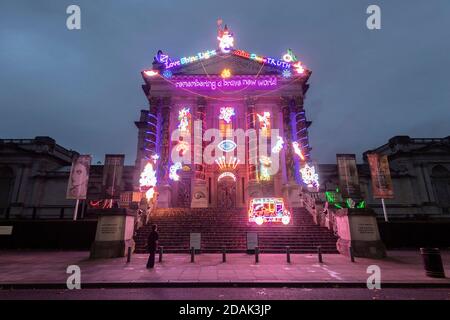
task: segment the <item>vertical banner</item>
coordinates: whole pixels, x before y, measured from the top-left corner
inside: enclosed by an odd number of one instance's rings
[[[116,197],[117,198],[120,194],[122,183],[122,178],[124,163],[125,156],[121,154],[117,155],[105,155],[105,162],[103,172],[103,182],[102,184],[105,195],[105,198],[111,199]]]
[[[360,189],[358,173],[356,161],[356,156],[353,154],[337,154],[337,161],[339,180],[340,189],[342,194],[344,198],[361,198]]]
[[[377,199],[386,199],[393,198],[394,196],[393,186],[391,177],[390,172],[389,164],[387,155],[383,155],[372,153],[367,155],[371,173],[373,197]]]
[[[73,161],[67,188],[66,199],[72,199],[77,200],[86,199],[88,185],[90,165],[92,159],[90,155],[78,155]]]

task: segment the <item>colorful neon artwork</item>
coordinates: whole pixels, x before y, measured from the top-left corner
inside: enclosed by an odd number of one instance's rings
[[[219,47],[222,53],[229,53],[234,46],[234,39],[233,35],[228,29],[226,25],[225,26],[223,30],[219,30],[219,34],[217,38],[219,42]]]
[[[271,177],[269,170],[270,166],[272,162],[270,158],[265,156],[260,156],[260,158],[259,160],[261,164],[260,169],[260,180],[265,181],[269,181]]]
[[[242,50],[233,50],[232,54],[242,57],[247,59],[256,61],[262,64],[266,64],[272,66],[284,69],[291,69],[291,63],[290,63],[272,58],[268,57],[259,56],[255,54]]]
[[[179,141],[175,148],[177,152],[181,152],[181,156],[184,156],[186,154],[189,149],[189,143],[185,141]]]
[[[230,69],[223,69],[221,73],[221,77],[225,79],[228,78],[232,77],[231,76],[231,72]]]
[[[303,168],[300,169],[301,176],[303,181],[308,187],[312,187],[319,188],[319,177],[315,170],[315,166],[311,166],[306,163]]]
[[[305,70],[303,66],[302,66],[300,61],[299,61],[294,64],[293,65],[294,68],[298,75],[299,74],[303,74]]]
[[[226,123],[230,123],[231,121],[231,117],[235,115],[235,111],[233,107],[222,107],[220,110],[220,112],[219,119],[224,120]]]
[[[169,171],[169,178],[174,181],[179,181],[180,176],[177,173],[178,170],[182,169],[182,165],[181,162],[177,162],[170,166]]]
[[[234,150],[237,146],[237,145],[234,141],[230,140],[222,140],[218,145],[218,147],[221,151],[226,152],[230,152],[234,151]]]
[[[288,78],[292,77],[292,72],[289,70],[283,70],[282,75],[284,78]]]
[[[257,114],[258,119],[260,123],[260,126],[261,130],[267,134],[268,129],[270,129],[270,116],[271,116],[270,112],[264,112],[263,115]]]
[[[236,181],[236,177],[234,173],[230,172],[222,172],[224,173],[220,174],[217,180],[218,181],[222,180],[224,178],[228,177],[232,178],[235,182]]]
[[[272,148],[272,152],[274,153],[278,153],[282,150],[284,143],[283,137],[279,136],[278,135],[277,140],[274,147]]]
[[[248,215],[249,213],[249,222],[254,222],[259,225],[261,225],[268,222],[273,223],[282,223],[285,225],[289,224],[291,220],[291,216],[290,212],[286,209],[283,198],[254,198],[250,200]]]
[[[290,49],[289,48],[285,54],[284,54],[282,58],[285,62],[290,63],[298,61],[297,57],[294,55],[292,50]]]
[[[178,129],[183,133],[189,133],[189,122],[191,114],[190,115],[190,110],[189,106],[184,108],[179,111],[178,121],[179,119]]]
[[[163,76],[168,79],[170,79],[172,76],[173,75],[171,71],[170,70],[166,70],[163,72]]]
[[[294,151],[300,158],[300,159],[304,161],[305,159],[305,158],[301,149],[299,145],[299,143],[294,141],[292,144]]]
[[[145,70],[143,73],[147,76],[152,77],[156,76],[160,73],[158,71],[154,70]]]
[[[225,156],[218,157],[215,161],[218,165],[221,170],[232,170],[236,169],[237,165],[239,164],[240,160],[235,157],[230,157],[229,156],[228,161]]]
[[[218,89],[223,90],[246,88],[252,89],[269,90],[277,87],[278,83],[278,78],[275,76],[245,76],[233,77],[229,79],[225,79],[218,77],[211,76],[209,77],[197,77],[188,80],[184,79],[176,79],[171,82],[176,88],[195,90],[210,90],[214,91]]]
[[[156,173],[151,162],[149,162],[145,165],[144,169],[140,175],[140,179],[139,182],[141,191],[145,191],[147,201],[152,200],[155,192],[155,187],[157,182]]]
[[[217,54],[216,50],[208,50],[206,51],[197,53],[196,55],[183,57],[178,60],[172,61],[169,59],[165,65],[166,69],[169,69],[179,67],[186,64],[192,63],[198,61],[209,59],[211,57],[216,55]]]

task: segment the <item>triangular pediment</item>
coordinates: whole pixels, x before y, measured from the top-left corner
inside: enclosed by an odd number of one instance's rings
[[[173,75],[220,75],[224,69],[230,69],[233,75],[235,75],[280,74],[280,69],[272,66],[264,65],[262,63],[232,54],[219,54],[208,59],[194,62],[183,66],[173,71]]]

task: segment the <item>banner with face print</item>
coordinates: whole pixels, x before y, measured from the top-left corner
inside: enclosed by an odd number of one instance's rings
[[[87,193],[88,184],[89,176],[89,172],[92,159],[90,155],[78,155],[73,161],[69,179],[68,184],[66,198],[69,199],[86,199]]]
[[[390,172],[389,164],[387,155],[383,155],[372,153],[367,155],[371,173],[373,197],[377,199],[386,199],[393,198],[394,196],[393,186],[391,177]]]

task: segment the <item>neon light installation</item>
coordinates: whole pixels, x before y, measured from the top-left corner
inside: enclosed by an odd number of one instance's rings
[[[224,79],[220,77],[211,76],[207,77],[196,76],[195,78],[187,79],[176,79],[171,82],[177,88],[184,88],[192,90],[210,90],[215,91],[216,89],[225,90],[245,88],[267,90],[276,88],[278,84],[278,76],[243,76],[233,77],[229,79]]]
[[[315,170],[315,166],[310,166],[306,163],[304,167],[300,169],[301,176],[303,181],[308,187],[312,187],[319,188],[319,177]]]
[[[221,77],[225,79],[225,78],[229,78],[231,77],[231,73],[230,69],[223,69],[221,73]]]
[[[221,49],[222,53],[229,53],[234,46],[234,39],[233,34],[229,31],[227,26],[225,25],[224,29],[222,30],[219,29],[219,34],[217,38],[218,41],[219,39],[219,48]]]
[[[268,57],[259,56],[255,54],[242,50],[233,50],[232,54],[242,57],[247,59],[256,61],[262,64],[267,64],[276,67],[284,69],[291,69],[291,64],[287,62]]]
[[[234,151],[234,150],[237,146],[237,145],[234,141],[230,140],[222,140],[218,145],[218,147],[221,151],[226,152],[230,152]]]
[[[291,216],[289,211],[285,207],[283,198],[255,198],[250,200],[248,215],[249,213],[249,222],[254,222],[259,225],[267,222],[282,223],[285,225],[289,224],[291,220]]]
[[[236,175],[231,172],[222,172],[224,173],[220,174],[217,181],[219,181],[226,177],[230,177],[231,178],[235,181],[236,181]]]
[[[222,107],[220,110],[220,112],[219,119],[224,120],[226,123],[230,123],[231,121],[231,117],[235,115],[235,112],[233,107]]]
[[[144,73],[146,76],[153,77],[158,75],[159,73],[158,71],[154,70],[145,70]]]
[[[190,108],[186,107],[182,109],[179,112],[178,120],[179,120],[178,128],[181,132],[185,133],[189,133],[189,119],[191,115],[190,112]]]
[[[140,186],[140,190],[144,192],[145,191],[146,198],[148,201],[154,198],[155,188],[157,182],[156,173],[151,162],[149,162],[145,165],[144,169],[140,175],[140,179],[139,182]]]
[[[269,171],[270,166],[272,162],[270,158],[265,156],[261,156],[259,160],[261,164],[260,169],[260,180],[267,181],[269,181],[271,177]]]
[[[292,144],[294,151],[300,158],[300,159],[304,161],[305,159],[305,158],[303,154],[301,149],[300,148],[299,143],[294,141]]]
[[[177,173],[178,170],[182,169],[182,165],[181,162],[177,162],[170,166],[169,171],[169,178],[174,181],[179,181],[180,176]]]
[[[296,72],[298,73],[296,74],[303,74],[305,70],[303,66],[302,66],[300,61],[296,62],[294,65],[293,63],[293,67],[294,67]]]
[[[284,78],[288,78],[292,77],[292,72],[289,70],[283,70],[282,75]]]
[[[297,57],[294,55],[292,50],[288,48],[287,53],[284,54],[282,58],[284,61],[289,63],[298,61]]]
[[[275,146],[272,148],[272,152],[274,153],[278,153],[282,150],[284,143],[284,141],[282,137],[280,136],[278,136],[277,139]]]
[[[188,64],[194,62],[208,59],[213,56],[217,54],[216,50],[208,50],[206,51],[197,53],[196,55],[183,57],[178,60],[172,61],[169,60],[165,65],[166,69],[170,69],[172,68],[179,67],[182,65]]]
[[[189,143],[185,141],[179,141],[175,148],[177,152],[181,152],[181,156],[184,156],[189,149]]]
[[[224,155],[220,157],[215,160],[221,170],[232,170],[236,169],[237,165],[239,164],[240,160],[235,157],[229,157],[228,162],[227,160]]]
[[[270,112],[264,112],[263,115],[257,114],[261,127],[262,130],[264,134],[268,135],[269,132],[268,131],[270,127]]]

